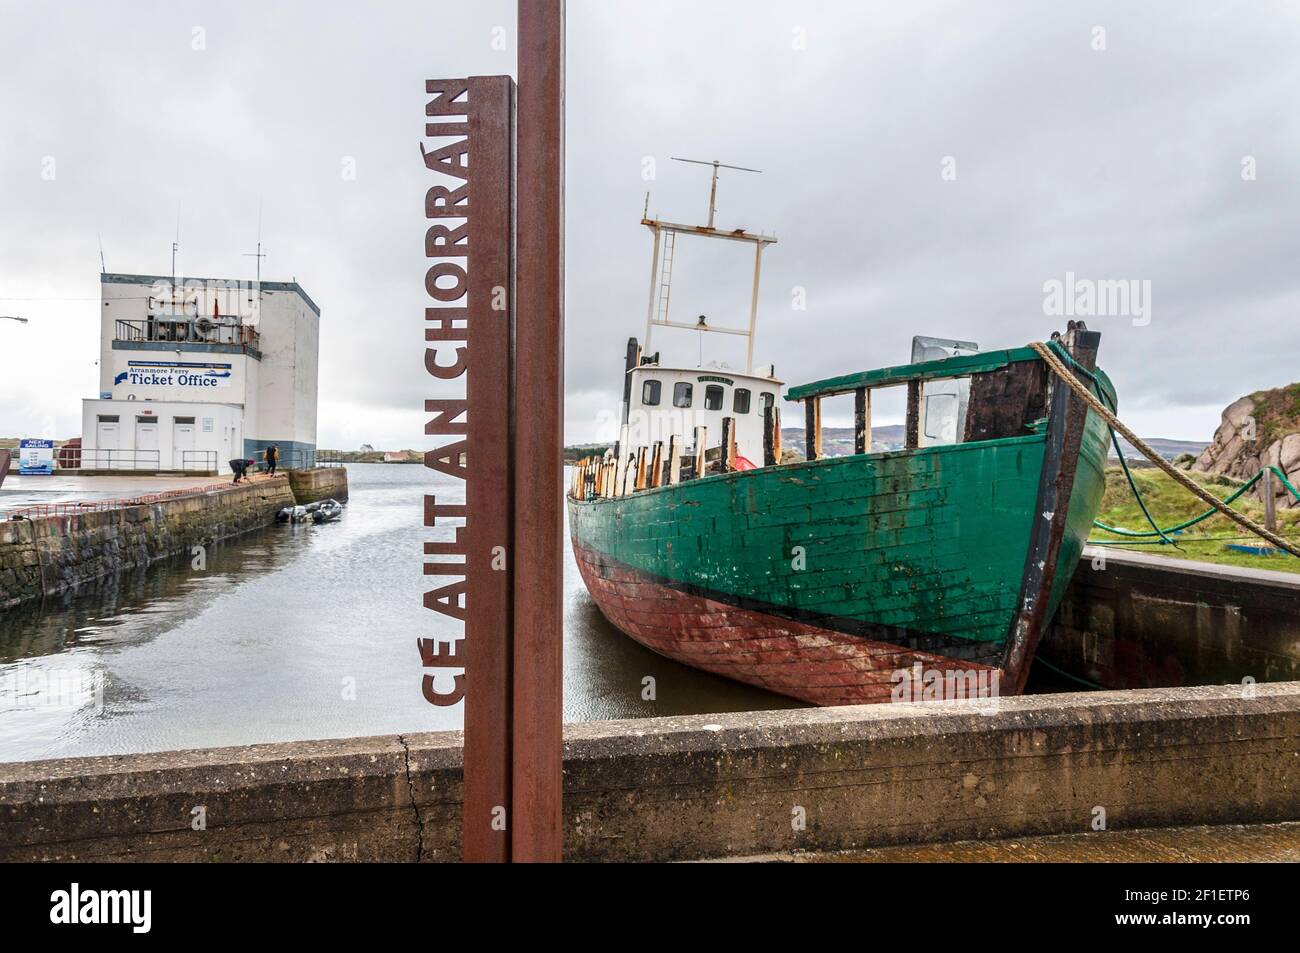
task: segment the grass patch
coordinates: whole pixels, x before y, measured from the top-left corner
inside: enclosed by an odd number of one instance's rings
[[[1171,538],[1177,543],[1177,548],[1163,545],[1126,545],[1107,548],[1124,548],[1168,557],[1248,567],[1300,572],[1300,559],[1285,553],[1274,556],[1257,556],[1226,549],[1228,543],[1267,546],[1265,542],[1221,514],[1216,514]],[[1157,468],[1133,469],[1134,479],[1153,517],[1162,528],[1172,526],[1198,515],[1208,507]],[[1128,486],[1122,470],[1118,466],[1106,469],[1106,488],[1098,519],[1112,526],[1145,532],[1149,527]],[[1194,471],[1190,476],[1213,496],[1223,500],[1240,486],[1240,481]],[[1300,540],[1300,510],[1278,506],[1278,534],[1289,540]],[[1264,505],[1249,492],[1233,503],[1232,507],[1262,524]],[[1094,542],[1125,539],[1094,527],[1090,540]]]

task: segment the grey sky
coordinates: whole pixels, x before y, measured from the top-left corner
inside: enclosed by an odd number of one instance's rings
[[[1065,277],[1151,281],[1151,320],[1089,318],[1103,333],[1101,360],[1119,387],[1122,415],[1148,436],[1209,437],[1222,407],[1242,393],[1300,378],[1293,339],[1300,299],[1300,14],[1288,3],[667,3],[570,0],[568,44],[567,435],[587,440],[616,405],[624,339],[643,333],[651,236],[638,223],[646,190],[664,218],[703,220],[708,171],[667,161],[676,154],[758,167],[763,175],[727,174],[720,184],[718,224],[775,231],[781,242],[766,254],[757,356],[790,383],[905,360],[912,333],[970,338],[986,346],[1025,344],[1066,321],[1044,313],[1044,282]],[[514,72],[514,3],[131,2],[0,5],[0,313],[30,317],[28,326],[0,321],[0,436],[77,434],[81,398],[96,394],[99,233],[110,271],[168,274],[179,202],[183,275],[251,278],[259,202],[263,204],[264,278],[298,280],[323,310],[320,445],[420,446],[426,378],[420,366],[425,172],[419,157],[425,77]],[[747,306],[748,264],[735,249],[681,244],[674,289],[675,316],[738,320]],[[655,345],[669,356],[696,357],[695,334],[663,331]],[[705,358],[736,359],[718,342],[706,342]],[[807,310],[791,309],[793,288],[806,288]],[[1258,178],[1243,180],[1243,157],[1252,157]],[[346,157],[355,158],[355,182],[340,174]],[[955,160],[956,180],[940,177],[947,156]],[[645,156],[655,159],[656,180],[644,181]]]

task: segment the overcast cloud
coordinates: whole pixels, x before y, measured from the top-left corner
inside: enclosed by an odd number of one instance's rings
[[[567,439],[590,440],[602,415],[617,407],[624,339],[643,334],[651,236],[638,224],[643,202],[670,220],[702,221],[707,209],[708,170],[668,161],[674,154],[757,167],[763,174],[723,174],[718,224],[774,231],[781,241],[766,254],[756,358],[791,383],[906,360],[913,333],[960,337],[990,348],[1041,339],[1067,319],[1044,314],[1044,282],[1065,277],[1150,281],[1150,319],[1089,318],[1103,333],[1101,359],[1119,388],[1122,415],[1147,436],[1209,438],[1223,406],[1243,393],[1300,379],[1293,340],[1300,301],[1300,15],[1292,3],[671,3],[570,0],[568,36]],[[97,392],[99,235],[109,271],[167,274],[180,205],[180,274],[251,278],[261,203],[265,279],[298,280],[322,309],[320,445],[422,446],[423,193],[430,181],[419,157],[425,77],[514,72],[514,3],[98,2],[0,5],[0,313],[29,317],[27,326],[0,320],[0,436],[75,436],[82,399]],[[749,265],[737,245],[682,242],[675,271],[674,316],[738,322],[746,315]],[[700,343],[692,332],[665,331],[654,344],[668,356],[694,360]],[[707,340],[704,358],[737,361],[737,352]],[[806,290],[806,311],[792,308],[796,287]],[[357,178],[340,174],[350,156]]]

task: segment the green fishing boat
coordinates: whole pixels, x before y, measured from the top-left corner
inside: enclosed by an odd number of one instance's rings
[[[1024,347],[880,370],[792,388],[787,398],[814,407],[823,396],[907,385],[910,405],[923,403],[925,382],[969,379],[970,395],[961,441],[921,446],[920,412],[909,413],[908,448],[892,451],[816,458],[816,433],[809,434],[810,460],[728,471],[725,453],[697,479],[694,459],[642,489],[619,493],[618,460],[582,467],[567,505],[573,549],[588,590],[609,621],[641,644],[683,663],[817,704],[986,697],[1020,692],[1038,642],[1076,566],[1102,496],[1109,435],[1104,423],[1053,379],[1036,352]],[[1085,368],[1094,363],[1098,334],[1074,328],[1059,345]],[[641,453],[624,455],[623,471],[637,473]],[[636,376],[651,377],[656,366],[643,365]],[[1115,398],[1104,372],[1096,379]]]
[[[1021,692],[1037,645],[1069,582],[1102,499],[1109,429],[1031,347],[979,352],[972,343],[916,338],[911,364],[856,373],[792,387],[782,400],[773,368],[671,367],[632,340],[627,348],[621,440],[608,454],[575,467],[567,505],[573,551],[587,588],[601,611],[616,627],[643,645],[682,663],[818,705],[987,698]],[[1048,344],[1114,407],[1114,388],[1095,364],[1100,335],[1076,321]],[[872,394],[884,387],[907,388],[904,447],[877,451],[872,440]],[[821,400],[846,393],[855,397],[855,452],[835,457],[822,454]],[[803,405],[806,459],[782,463],[780,404]],[[759,257],[773,237],[735,230],[724,236],[754,243],[756,289]],[[687,228],[645,218],[655,232],[656,274],[662,274],[663,232]],[[650,325],[683,326],[652,310],[658,295],[652,282]]]

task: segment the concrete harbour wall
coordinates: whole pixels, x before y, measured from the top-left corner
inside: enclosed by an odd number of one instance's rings
[[[287,471],[294,497],[297,503],[301,505],[332,498],[342,503],[348,500],[347,470],[342,467],[318,467],[318,468]]]
[[[1258,682],[1300,680],[1300,574],[1179,560],[1147,554],[1090,548],[1080,562],[1057,616],[1038,649],[1041,659],[1069,674],[1108,689],[1239,683],[1248,677]],[[1094,557],[1105,556],[1104,568]]]
[[[1300,819],[1300,682],[1257,686],[1251,693],[1232,687],[1022,697],[978,709],[964,705],[885,705],[587,723],[567,726],[565,745],[565,855],[575,861],[658,861],[1058,833],[1089,833],[1103,810],[1107,829]],[[342,860],[445,861],[458,859],[462,753],[460,733],[435,733],[0,765],[0,860]],[[193,829],[200,812],[207,829]]]
[[[295,480],[309,492],[320,486],[340,490],[346,499],[346,470],[339,468],[291,472],[268,479],[259,478],[237,486],[217,485],[210,491],[135,506],[36,519],[0,521],[0,610],[23,602],[58,593],[113,573],[143,567],[164,558],[189,552],[192,547],[245,533],[272,523],[279,509],[298,503],[293,489]]]

